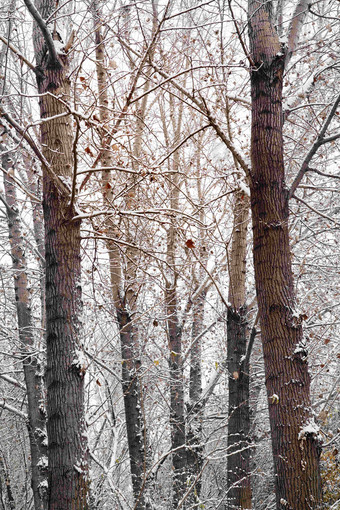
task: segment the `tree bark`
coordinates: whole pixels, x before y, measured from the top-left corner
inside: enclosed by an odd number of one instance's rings
[[[170,353],[169,359],[170,379],[170,420],[173,474],[173,508],[177,508],[178,504],[181,500],[186,490],[187,470],[187,454],[185,446],[186,441],[185,426],[184,401],[183,376],[182,353],[182,331],[178,320],[177,297],[177,291],[176,284],[172,285],[170,282],[166,282],[166,293],[165,297],[166,305],[167,322],[169,349]]]
[[[28,428],[31,457],[31,483],[33,494],[35,510],[45,510],[47,506],[47,485],[46,481],[47,471],[47,445],[45,408],[42,377],[40,364],[36,356],[32,354],[35,342],[33,328],[33,321],[30,302],[30,297],[25,250],[23,243],[23,237],[17,205],[16,193],[14,181],[7,172],[4,176],[4,186],[7,205],[7,212],[12,261],[14,272],[15,293],[19,336],[22,352],[24,374],[27,393],[28,409]],[[14,172],[14,154],[8,153],[2,157],[2,167],[9,172]]]
[[[67,54],[61,53],[55,59],[46,38],[41,38],[43,20],[34,28],[38,91],[41,95],[39,102],[41,120],[41,141],[43,154],[50,165],[49,173],[44,167],[43,184],[43,205],[45,225],[46,285],[46,331],[47,353],[46,379],[47,391],[47,411],[49,494],[49,510],[86,510],[88,506],[88,493],[89,489],[88,474],[87,443],[84,402],[84,379],[86,368],[81,357],[81,324],[82,304],[80,250],[80,221],[71,220],[76,215],[74,204],[70,203],[71,193],[65,192],[65,186],[71,188],[72,175],[76,170],[73,123],[67,105],[70,98],[69,64]],[[44,20],[53,12],[55,5],[49,0],[42,0],[37,7]],[[65,183],[63,189],[59,183]]]
[[[227,351],[229,383],[228,388],[228,455],[227,459],[228,485],[228,509],[251,509],[250,458],[250,442],[249,371],[249,362],[243,363],[247,350],[248,331],[246,299],[246,263],[247,241],[247,230],[249,219],[249,199],[242,190],[236,190],[234,206],[234,225],[232,237],[232,243],[229,262],[229,292],[228,299],[231,306],[227,314]]]
[[[194,508],[199,508],[200,496],[202,484],[203,452],[204,447],[202,443],[202,433],[204,406],[201,398],[202,396],[202,342],[200,336],[204,328],[204,308],[206,296],[206,291],[202,291],[193,304],[192,309],[193,316],[192,335],[193,344],[191,348],[189,392],[189,402],[187,418],[187,430],[186,434],[187,448],[187,470],[190,477],[190,484],[194,483],[194,487],[188,497],[188,505]]]
[[[282,128],[282,79],[285,62],[284,52],[271,21],[271,2],[260,3],[249,0],[249,34],[252,58],[256,66],[251,75],[252,118],[251,153],[252,166],[251,175],[251,202],[253,222],[253,250],[256,287],[264,355],[266,384],[268,397],[276,486],[276,504],[278,509],[302,510],[319,508],[320,499],[319,454],[318,436],[310,405],[310,380],[305,354],[302,349],[303,335],[301,316],[296,311],[295,297],[290,253],[288,223],[288,193],[285,182]]]
[[[247,310],[245,306],[236,311],[228,310],[227,318],[228,324],[227,328],[228,348],[228,366],[229,384],[228,393],[229,397],[228,406],[228,455],[227,460],[228,482],[228,509],[251,509],[250,458],[250,418],[249,395],[249,362],[241,366],[242,360],[246,354],[248,335]]]
[[[135,510],[142,510],[150,508],[145,498],[146,480],[146,433],[142,413],[142,390],[139,378],[140,363],[138,350],[138,331],[131,317],[131,312],[135,306],[134,282],[127,281],[126,286],[128,290],[123,290],[123,274],[120,250],[114,240],[116,236],[116,229],[114,223],[110,217],[105,223],[108,238],[107,245],[109,257],[111,288],[120,334],[122,361],[122,384],[130,464]],[[100,14],[97,4],[93,4],[93,14],[95,23],[96,65],[100,112],[100,118],[103,125],[108,126],[110,121],[107,108],[109,103],[107,87],[108,81],[107,72],[105,66],[105,44],[101,33]],[[107,132],[101,132],[101,156],[100,161],[102,166],[109,168],[114,165],[114,158],[109,144],[110,140]],[[103,201],[105,206],[112,207],[112,200],[113,196],[111,184],[111,172],[103,170],[102,175],[102,181]],[[126,280],[133,279],[133,275],[127,271],[125,275]],[[134,268],[131,273],[136,273]]]

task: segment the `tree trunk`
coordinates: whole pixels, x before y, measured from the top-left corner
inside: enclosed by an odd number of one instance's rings
[[[228,299],[231,305],[227,317],[227,351],[229,383],[228,388],[228,454],[227,461],[228,483],[228,509],[251,509],[251,496],[252,496],[250,480],[250,436],[249,377],[249,362],[244,364],[242,362],[246,356],[248,331],[247,310],[245,303],[246,295],[246,268],[247,230],[249,219],[249,199],[242,190],[238,190],[235,195],[234,212],[234,225],[232,237],[232,244],[229,262],[229,294]]]
[[[46,421],[41,370],[37,357],[33,355],[34,345],[33,321],[30,303],[30,298],[25,251],[23,244],[23,237],[17,205],[16,193],[14,181],[8,174],[4,174],[4,186],[7,205],[7,212],[12,261],[14,272],[15,292],[18,326],[22,352],[24,374],[27,393],[28,407],[28,428],[31,457],[31,483],[33,494],[35,510],[44,510],[47,506],[47,450]],[[9,172],[14,172],[14,154],[7,153],[2,158],[2,167]]]
[[[228,455],[227,459],[228,481],[228,509],[251,509],[250,458],[250,436],[249,377],[249,362],[241,367],[242,359],[246,354],[248,333],[247,312],[246,308],[241,308],[236,312],[228,309],[228,325],[227,329],[228,347],[228,364],[229,386],[228,392],[229,396],[228,411]]]
[[[131,312],[134,308],[136,297],[133,292],[134,284],[129,282],[125,285],[131,291],[124,291],[122,284],[123,275],[121,258],[121,254],[114,240],[116,236],[116,230],[114,222],[110,218],[105,221],[108,240],[106,244],[109,254],[111,289],[120,333],[122,360],[122,384],[130,464],[135,510],[142,510],[150,508],[145,498],[146,474],[146,433],[141,408],[142,389],[139,378],[140,360],[137,346],[138,342],[138,331],[131,317]],[[103,125],[108,126],[110,121],[107,108],[109,103],[107,88],[108,83],[104,52],[105,46],[101,33],[100,14],[97,4],[95,2],[92,7],[95,25],[96,59],[97,82],[99,94],[100,118]],[[103,131],[101,135],[101,156],[100,161],[102,166],[108,168],[114,166],[114,160],[110,146],[110,135]],[[112,207],[112,200],[113,196],[111,184],[111,172],[103,170],[102,179],[103,202],[106,207]],[[134,277],[126,271],[126,280]]]
[[[170,355],[169,359],[170,377],[170,420],[173,474],[173,509],[177,508],[178,504],[181,500],[187,488],[186,484],[187,476],[187,454],[185,446],[186,439],[185,430],[184,400],[183,379],[182,350],[182,333],[178,318],[177,301],[177,292],[176,283],[172,286],[170,282],[166,282],[166,297],[165,295],[167,320],[168,338]]]
[[[38,90],[41,95],[39,102],[41,119],[45,120],[41,125],[41,141],[43,153],[50,166],[50,171],[43,167],[43,205],[45,225],[46,285],[46,327],[47,357],[46,375],[48,420],[47,425],[49,452],[48,458],[49,486],[49,510],[86,510],[88,506],[88,476],[87,443],[84,402],[84,378],[86,368],[81,357],[81,316],[82,312],[80,246],[80,221],[71,220],[76,215],[74,204],[70,202],[71,195],[59,184],[67,182],[71,188],[72,175],[75,170],[73,121],[66,106],[70,98],[69,66],[67,54],[62,53],[54,60],[47,50],[37,25],[35,31],[35,46]],[[43,18],[49,17],[55,7],[53,2],[43,0],[38,8]],[[51,177],[51,169],[56,178]]]
[[[4,456],[0,449],[0,483],[1,487],[0,490],[0,494],[3,510],[16,510],[15,500],[13,495],[11,482],[6,463]]]
[[[256,286],[264,355],[266,384],[268,396],[274,466],[276,477],[276,503],[278,509],[302,510],[318,508],[320,499],[319,457],[318,432],[313,420],[310,402],[310,380],[305,354],[302,349],[303,335],[300,315],[296,311],[295,297],[290,253],[288,223],[288,193],[285,182],[282,128],[282,79],[284,68],[284,54],[271,20],[271,2],[261,4],[250,0],[249,31],[252,58],[256,67],[251,73],[252,123],[251,156],[252,161],[251,182],[251,202],[253,221],[253,248]]]
[[[193,304],[193,315],[192,336],[193,344],[191,348],[189,394],[189,403],[187,419],[187,469],[190,476],[190,483],[195,485],[188,497],[188,505],[194,508],[199,508],[200,496],[202,484],[201,475],[202,477],[203,457],[202,430],[204,407],[201,399],[202,395],[202,342],[200,336],[204,328],[204,308],[206,296],[206,291],[203,291],[198,297]]]

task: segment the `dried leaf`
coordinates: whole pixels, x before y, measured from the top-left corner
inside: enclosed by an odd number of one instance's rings
[[[195,248],[195,244],[193,240],[192,239],[188,239],[187,241],[186,239],[186,244],[187,248],[188,248],[192,249]]]

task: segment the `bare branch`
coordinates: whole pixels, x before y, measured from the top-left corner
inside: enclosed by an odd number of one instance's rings
[[[23,0],[27,8],[39,27],[41,31],[48,49],[49,55],[49,62],[51,66],[56,67],[60,67],[60,63],[58,57],[58,56],[53,40],[51,33],[48,28],[46,23],[33,3],[29,0]]]
[[[27,414],[23,412],[16,408],[8,404],[7,404],[5,399],[0,399],[0,407],[18,416],[24,420],[25,421],[29,420],[28,419]]]
[[[300,198],[295,195],[293,195],[293,199],[294,198],[305,205],[308,208],[318,215],[335,224],[340,227],[340,223],[335,220],[329,216],[326,215],[314,208],[309,204],[307,202]]]
[[[305,158],[299,171],[296,177],[293,182],[288,195],[289,199],[293,196],[301,181],[305,174],[308,170],[309,164],[319,148],[326,143],[334,140],[340,136],[336,135],[330,137],[326,139],[324,137],[327,129],[331,121],[335,114],[337,109],[340,102],[340,93],[334,103],[324,123],[316,140]]]
[[[296,6],[294,14],[289,28],[288,35],[288,42],[287,47],[286,60],[285,65],[288,64],[297,46],[301,31],[302,26],[304,22],[307,12],[308,12],[309,0],[299,0]]]
[[[35,71],[36,69],[34,65],[25,58],[25,57],[15,46],[2,36],[0,34],[0,39],[3,43],[7,45],[10,50],[19,57],[19,59],[27,65],[31,70]]]
[[[0,378],[1,378],[7,382],[15,386],[20,388],[25,391],[26,391],[26,388],[24,384],[23,384],[19,381],[5,374],[0,374]]]
[[[0,115],[15,129],[17,133],[21,135],[23,139],[27,142],[44,167],[46,171],[55,184],[58,189],[65,195],[69,195],[71,190],[55,173],[42,153],[33,140],[26,131],[26,129],[24,129],[9,115],[0,107]]]

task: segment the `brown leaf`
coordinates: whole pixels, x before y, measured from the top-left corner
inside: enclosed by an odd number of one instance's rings
[[[90,148],[91,147],[86,147],[85,150],[86,153],[93,157],[93,154]]]
[[[186,239],[186,244],[187,248],[188,248],[192,249],[195,248],[195,244],[193,240],[192,239],[188,239],[187,241]]]

